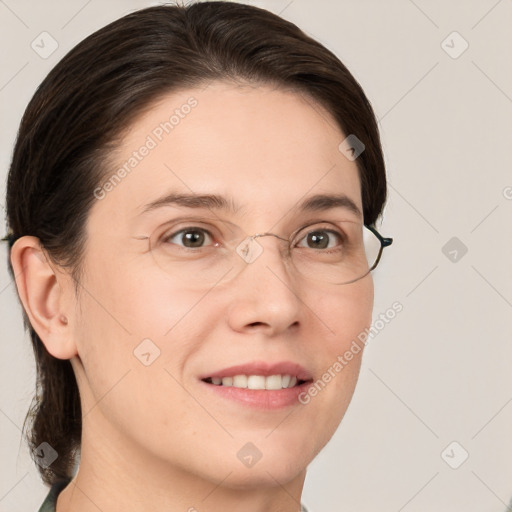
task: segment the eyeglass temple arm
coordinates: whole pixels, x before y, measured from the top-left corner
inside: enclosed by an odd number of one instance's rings
[[[386,247],[391,245],[393,241],[393,238],[388,237],[384,237],[376,230],[374,226],[369,225],[365,224],[365,227],[372,231],[377,237],[380,240],[382,247]]]

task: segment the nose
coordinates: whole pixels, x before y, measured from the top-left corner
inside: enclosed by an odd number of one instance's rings
[[[298,326],[304,305],[301,299],[301,284],[295,275],[291,266],[286,264],[282,256],[286,254],[286,244],[277,235],[265,234],[255,236],[248,240],[248,247],[243,247],[240,268],[237,275],[230,284],[232,291],[231,302],[228,314],[228,321],[232,329],[239,332],[253,332],[257,329],[262,331],[268,336],[273,336]]]

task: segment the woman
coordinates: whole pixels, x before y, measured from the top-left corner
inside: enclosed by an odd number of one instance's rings
[[[81,512],[86,510],[299,511],[307,466],[330,439],[343,418],[356,386],[363,349],[352,341],[372,323],[373,271],[390,239],[381,237],[374,227],[386,201],[385,167],[374,113],[359,84],[333,54],[290,23],[263,9],[226,2],[205,2],[186,6],[157,6],[134,12],[92,34],[66,55],[41,84],[22,118],[8,179],[7,199],[10,251],[9,269],[15,281],[37,361],[38,389],[31,411],[33,419],[27,439],[44,482],[52,487],[40,511]]]

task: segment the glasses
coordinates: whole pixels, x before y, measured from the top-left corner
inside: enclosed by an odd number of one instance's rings
[[[265,249],[259,241],[261,237],[272,236],[284,243],[276,245],[290,275],[317,283],[340,285],[352,283],[362,279],[378,266],[384,248],[392,244],[393,239],[382,237],[373,226],[346,219],[315,222],[302,227],[285,238],[273,233],[265,233],[247,236],[241,228],[224,220],[220,228],[218,220],[195,218],[193,222],[176,224],[158,229],[149,238],[149,249],[157,265],[178,283],[190,288],[204,288],[230,281],[249,265],[255,265],[260,260],[267,264],[269,260],[262,255],[266,252],[275,250],[275,245],[268,245]]]

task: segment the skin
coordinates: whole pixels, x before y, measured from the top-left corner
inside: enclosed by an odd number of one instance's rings
[[[156,127],[192,95],[199,104],[104,198],[95,202],[88,218],[84,273],[79,297],[74,296],[72,279],[64,270],[49,262],[35,237],[23,237],[14,244],[11,256],[20,297],[33,325],[49,352],[56,358],[71,359],[82,399],[83,429],[81,465],[78,474],[59,496],[56,512],[164,510],[168,511],[231,512],[298,512],[307,466],[329,440],[342,419],[352,397],[360,369],[362,349],[310,403],[269,411],[256,410],[206,393],[198,377],[206,372],[254,360],[273,361],[291,360],[305,366],[317,380],[348,348],[357,335],[371,324],[374,292],[371,274],[349,286],[316,285],[291,275],[279,256],[280,241],[271,236],[257,239],[265,251],[230,282],[203,291],[163,272],[148,251],[148,240],[140,240],[179,215],[213,215],[210,211],[168,207],[140,216],[143,206],[168,190],[229,195],[244,206],[245,215],[218,211],[216,216],[234,222],[247,233],[290,233],[303,220],[294,209],[299,200],[318,193],[344,192],[362,209],[360,182],[356,165],[337,149],[344,136],[332,117],[317,104],[302,95],[264,85],[250,86],[217,81],[206,87],[168,94],[134,123],[114,157],[121,166]],[[160,349],[160,356],[146,367],[132,351],[147,337]],[[263,455],[250,469],[240,462],[236,452],[250,441]],[[345,209],[325,213],[325,217],[345,215]]]

